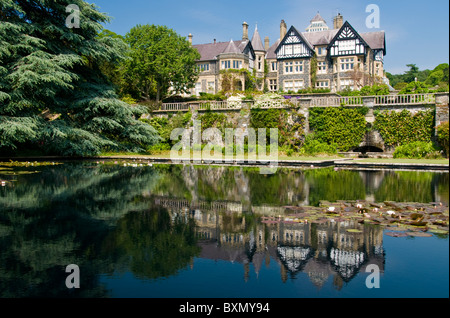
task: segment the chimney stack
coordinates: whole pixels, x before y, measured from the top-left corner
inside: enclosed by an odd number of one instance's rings
[[[191,33],[188,35],[189,42],[192,46],[192,39],[193,37]]]
[[[242,25],[243,27],[243,35],[242,40],[249,40],[248,33],[248,24],[244,21]]]
[[[270,43],[269,38],[270,37],[266,36],[264,42],[264,47],[266,52],[268,51],[270,47]]]
[[[285,36],[287,32],[287,26],[284,20],[282,20],[280,26],[280,40],[282,40]]]
[[[216,39],[214,39],[214,44],[216,44]]]
[[[340,29],[342,27],[343,23],[343,17],[339,12],[336,17],[335,16],[333,21],[334,29]]]

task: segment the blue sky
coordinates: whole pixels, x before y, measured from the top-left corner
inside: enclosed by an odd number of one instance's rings
[[[421,69],[432,69],[439,64],[449,62],[449,0],[410,1],[404,0],[316,0],[312,1],[286,0],[230,0],[226,1],[196,0],[159,0],[87,0],[87,2],[95,3],[101,12],[107,13],[113,20],[104,27],[123,36],[136,24],[148,24],[165,25],[173,29],[182,36],[193,34],[193,44],[209,43],[216,39],[220,41],[238,40],[242,38],[242,22],[246,21],[249,25],[249,36],[252,37],[256,23],[263,41],[267,35],[271,44],[279,37],[279,27],[281,20],[285,20],[288,28],[292,25],[303,33],[318,10],[329,26],[333,27],[333,17],[338,11],[359,33],[380,30],[385,30],[387,53],[385,57],[385,70],[393,74],[400,74],[407,70],[406,64],[415,64]],[[380,9],[380,29],[368,29],[365,22],[368,15],[365,8],[370,4],[376,4]]]

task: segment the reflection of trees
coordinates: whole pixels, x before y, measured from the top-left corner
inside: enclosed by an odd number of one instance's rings
[[[303,174],[297,170],[280,169],[277,173],[269,175],[260,174],[259,169],[258,170],[254,170],[249,173],[249,183],[251,191],[251,201],[253,205],[270,204],[279,205],[283,205],[304,200],[303,188],[304,180]]]
[[[322,169],[316,169],[306,170],[304,173],[310,187],[310,196],[309,200],[311,205],[316,206],[318,205],[320,200],[326,200],[332,202],[339,200],[356,200],[365,198],[365,186],[363,181],[358,172],[359,171],[344,170],[334,171],[333,168],[324,168]]]
[[[190,218],[186,221],[179,216],[172,220],[167,210],[163,208],[157,207],[146,211],[128,213],[128,214],[118,221],[117,225],[114,231],[110,232],[102,244],[102,253],[106,256],[114,254],[115,258],[116,268],[127,269],[131,270],[137,277],[154,279],[160,277],[166,277],[175,273],[189,264],[190,260],[199,253],[199,248],[196,244],[195,226],[195,222]]]
[[[439,179],[448,174],[438,174],[430,172],[408,171],[390,171],[385,173],[385,176],[379,188],[375,192],[375,198],[377,202],[389,201],[406,202],[430,202],[434,201],[434,182],[438,181],[440,185],[444,179],[440,183]]]
[[[446,203],[448,206],[449,202],[449,183],[450,185],[449,178],[449,173],[444,173],[438,176],[437,180],[438,178],[437,195],[439,196],[439,200]]]
[[[142,198],[142,191],[150,190],[158,177],[153,170],[142,168],[97,166],[89,164],[66,164],[60,166],[48,167],[38,174],[18,176],[17,181],[0,190],[0,250],[0,297],[65,296],[100,297],[108,294],[98,282],[98,274],[107,266],[115,266],[97,257],[97,244],[111,229],[111,225],[128,212],[145,209],[149,206]],[[65,267],[70,264],[77,264],[80,268],[81,289],[68,290],[65,285]]]

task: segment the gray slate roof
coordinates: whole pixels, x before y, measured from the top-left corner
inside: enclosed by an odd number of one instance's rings
[[[318,11],[317,13],[314,17],[310,22],[312,23],[313,22],[321,21],[325,22],[325,21],[320,15]]]
[[[276,59],[277,57],[275,51],[281,42],[279,38],[275,43],[271,46],[270,47],[266,54],[266,59]]]
[[[215,60],[219,54],[226,53],[242,53],[248,43],[248,40],[237,40],[239,41],[222,42],[203,44],[193,45],[193,47],[197,49],[201,56],[200,61],[206,61]],[[337,33],[339,29],[330,29],[332,30],[327,30],[315,32],[301,32],[302,37],[307,41],[310,47],[314,47],[320,45],[328,45]],[[360,35],[369,46],[372,49],[381,49],[385,51],[385,31],[376,31],[374,32],[360,33]],[[252,40],[252,46],[255,51],[265,51],[265,50],[256,27]],[[280,43],[280,39],[278,39],[269,49],[266,53],[266,59],[276,59],[275,51]]]
[[[237,54],[241,53],[235,43],[234,43],[231,39],[229,43],[223,52],[221,53],[237,53]]]
[[[218,55],[224,53],[230,44],[230,42],[215,42],[217,43],[212,43],[193,45],[193,47],[197,49],[201,56],[200,61],[207,61],[216,60]],[[238,41],[232,41],[234,45],[238,49],[239,53],[242,53],[246,46],[249,40],[240,40]]]
[[[254,33],[251,41],[254,51],[265,51],[265,49],[262,42],[261,38],[258,31],[257,27],[256,25],[255,31]]]

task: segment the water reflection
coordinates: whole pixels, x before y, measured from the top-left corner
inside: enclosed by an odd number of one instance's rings
[[[262,266],[273,261],[279,265],[281,280],[295,279],[303,271],[318,288],[332,276],[334,286],[338,289],[351,280],[369,264],[376,264],[384,271],[383,233],[381,228],[352,222],[285,223],[267,224],[261,222],[260,216],[276,216],[285,214],[285,205],[317,205],[322,200],[364,200],[380,202],[385,200],[419,202],[441,201],[448,204],[449,173],[405,172],[365,172],[333,169],[295,170],[282,169],[275,175],[260,175],[259,169],[224,167],[164,166],[150,167],[143,165],[126,166],[113,162],[104,164],[90,163],[68,163],[58,166],[32,168],[33,174],[0,175],[7,183],[0,190],[0,297],[110,297],[110,292],[99,280],[100,275],[112,276],[130,272],[139,279],[148,280],[177,276],[182,269],[193,266],[196,258],[223,260],[242,264],[248,280],[252,264],[258,276]],[[82,289],[68,290],[65,285],[65,267],[69,264],[77,264],[80,268]],[[362,232],[347,232],[357,228]],[[16,171],[27,171],[26,167]]]
[[[227,211],[227,205],[217,202],[202,205],[202,209],[196,209],[189,212],[186,202],[179,204],[170,199],[159,199],[155,200],[174,214],[179,215],[184,213],[193,216],[197,225],[197,235],[201,249],[199,257],[207,259],[235,262],[242,264],[245,272],[244,279],[248,280],[249,276],[250,264],[253,264],[257,277],[264,262],[267,267],[271,260],[279,263],[281,271],[280,275],[282,280],[295,279],[297,273],[302,272],[307,273],[313,283],[319,288],[331,275],[335,286],[339,289],[343,282],[349,282],[360,270],[364,270],[367,264],[377,264],[382,272],[384,270],[383,229],[378,226],[362,225],[355,221],[336,222],[332,221],[323,222],[297,223],[283,222],[272,224],[265,224],[260,222],[260,215]],[[279,212],[279,210],[271,211],[266,210],[266,214]],[[348,232],[347,229],[358,230],[357,232]]]

